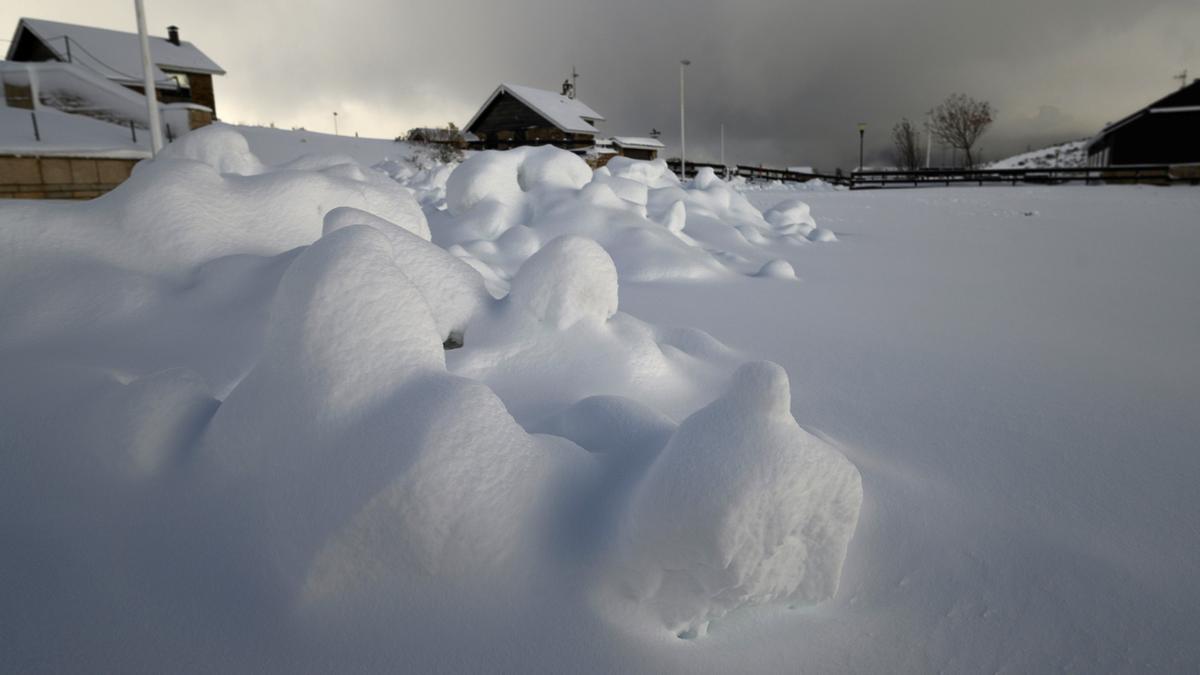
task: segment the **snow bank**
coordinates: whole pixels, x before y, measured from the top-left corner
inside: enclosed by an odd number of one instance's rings
[[[709,621],[737,608],[779,600],[808,605],[833,596],[850,537],[855,527],[862,498],[861,480],[856,469],[834,449],[801,429],[790,414],[790,390],[786,373],[777,364],[762,362],[743,365],[722,397],[682,422],[638,487],[625,518],[631,588],[640,601],[651,607],[672,630],[689,636],[704,632]]]
[[[482,273],[494,295],[504,295],[513,276],[530,255],[547,242],[567,234],[595,239],[611,256],[622,280],[635,281],[722,279],[733,274],[756,275],[771,258],[766,249],[776,244],[803,245],[816,225],[800,201],[768,220],[730,184],[718,178],[711,169],[702,169],[694,180],[682,184],[662,161],[640,161],[618,157],[592,173],[576,155],[550,146],[483,152],[467,159],[450,174],[446,182],[444,205],[423,201],[435,242],[457,254]]]
[[[657,327],[619,311],[619,280],[754,274],[767,254],[750,240],[781,241],[762,216],[715,176],[684,187],[657,163],[619,162],[607,172],[592,173],[577,157],[551,148],[479,154],[447,176],[444,202],[419,205],[409,189],[347,157],[309,155],[276,167],[260,162],[234,130],[219,126],[193,133],[108,195],[87,203],[0,204],[0,412],[0,524],[20,554],[0,563],[10,585],[27,590],[0,608],[0,625],[29,645],[17,669],[50,663],[68,670],[84,667],[158,664],[161,657],[136,646],[151,643],[173,658],[186,645],[195,663],[231,670],[212,644],[276,664],[344,654],[355,639],[382,653],[395,645],[390,616],[407,636],[431,629],[445,648],[468,626],[505,625],[523,635],[559,615],[578,638],[611,620],[591,603],[620,577],[636,588],[637,630],[692,630],[730,610],[775,601],[816,602],[833,592],[856,508],[857,474],[836,453],[804,434],[790,417],[786,376],[764,365],[737,368],[746,357],[695,329]],[[572,579],[570,593],[551,592],[532,579]],[[766,263],[780,277],[786,262]]]

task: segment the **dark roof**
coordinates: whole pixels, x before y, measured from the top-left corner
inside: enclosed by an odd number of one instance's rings
[[[1097,136],[1097,140],[1123,126],[1153,111],[1176,108],[1186,108],[1200,105],[1200,78],[1190,84],[1164,97],[1153,102],[1141,109],[1123,118],[1104,127]]]

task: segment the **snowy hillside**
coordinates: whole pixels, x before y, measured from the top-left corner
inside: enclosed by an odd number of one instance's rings
[[[1086,165],[1087,161],[1086,147],[1090,139],[1082,139],[1027,152],[987,164],[985,168],[1002,169],[1031,168],[1072,168]]]
[[[5,671],[298,672],[901,672],[1190,671],[1200,664],[1192,629],[1200,620],[1198,519],[1200,364],[1195,358],[1199,190],[1149,187],[961,188],[901,191],[741,190],[707,171],[683,184],[660,163],[617,159],[596,172],[572,154],[549,147],[478,153],[457,166],[419,166],[391,152],[397,144],[216,125],[183,137],[112,192],[91,202],[0,202],[0,529],[5,535],[0,663]]]

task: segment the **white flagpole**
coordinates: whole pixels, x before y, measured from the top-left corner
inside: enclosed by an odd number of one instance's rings
[[[160,117],[152,66],[143,4],[143,0],[135,0],[135,5],[142,62],[143,73],[144,91],[147,101],[152,152],[153,157],[161,151],[163,144]]]

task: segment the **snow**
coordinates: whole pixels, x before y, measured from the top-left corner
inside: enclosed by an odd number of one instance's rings
[[[603,323],[616,314],[618,302],[618,281],[616,268],[607,253],[594,241],[580,237],[563,236],[548,243],[524,262],[513,282],[509,297],[539,320],[560,329],[568,328],[580,321],[587,320]]]
[[[1020,154],[988,164],[985,168],[998,169],[1039,168],[1072,168],[1085,166],[1087,162],[1087,155],[1086,150],[1089,140],[1085,139],[1060,144]]]
[[[636,148],[657,149],[665,148],[664,144],[656,138],[644,137],[614,136],[611,140],[615,144],[622,147]]]
[[[723,396],[682,422],[635,491],[625,522],[630,541],[626,564],[631,568],[629,583],[640,602],[650,606],[672,630],[692,635],[704,634],[709,622],[735,609],[781,600],[810,605],[831,598],[837,589],[837,574],[858,517],[863,492],[858,471],[834,449],[801,429],[791,416],[789,384],[785,371],[775,363],[761,362],[741,366]]]
[[[150,156],[148,132],[140,132],[137,143],[133,142],[129,128],[79,115],[67,114],[54,109],[40,108],[36,114],[41,141],[36,139],[29,110],[0,106],[0,153],[19,155],[40,155],[44,156],[65,155],[84,157],[129,158],[142,158]]]
[[[142,82],[141,52],[137,34],[94,27],[39,19],[22,18],[20,24],[27,28],[59,56],[59,60],[79,63],[110,79],[137,84]],[[183,40],[179,46],[161,37],[150,36],[149,41],[154,78],[157,86],[168,84],[174,89],[174,82],[160,68],[189,72],[224,74],[224,70],[191,43]],[[67,58],[64,37],[71,40],[71,59]],[[15,41],[10,48],[10,55],[15,46]]]
[[[1200,194],[1186,187],[1092,186],[957,188],[865,192],[746,189],[706,173],[681,183],[661,163],[619,159],[592,173],[572,154],[545,148],[473,155],[458,167],[418,167],[403,156],[376,156],[386,142],[327,137],[272,130],[248,131],[220,125],[191,134],[114,191],[94,201],[0,203],[0,528],[8,543],[0,567],[10,591],[0,608],[6,665],[14,670],[389,671],[707,672],[1190,671],[1200,663],[1191,628],[1200,620],[1196,537],[1200,379],[1195,217]]]

